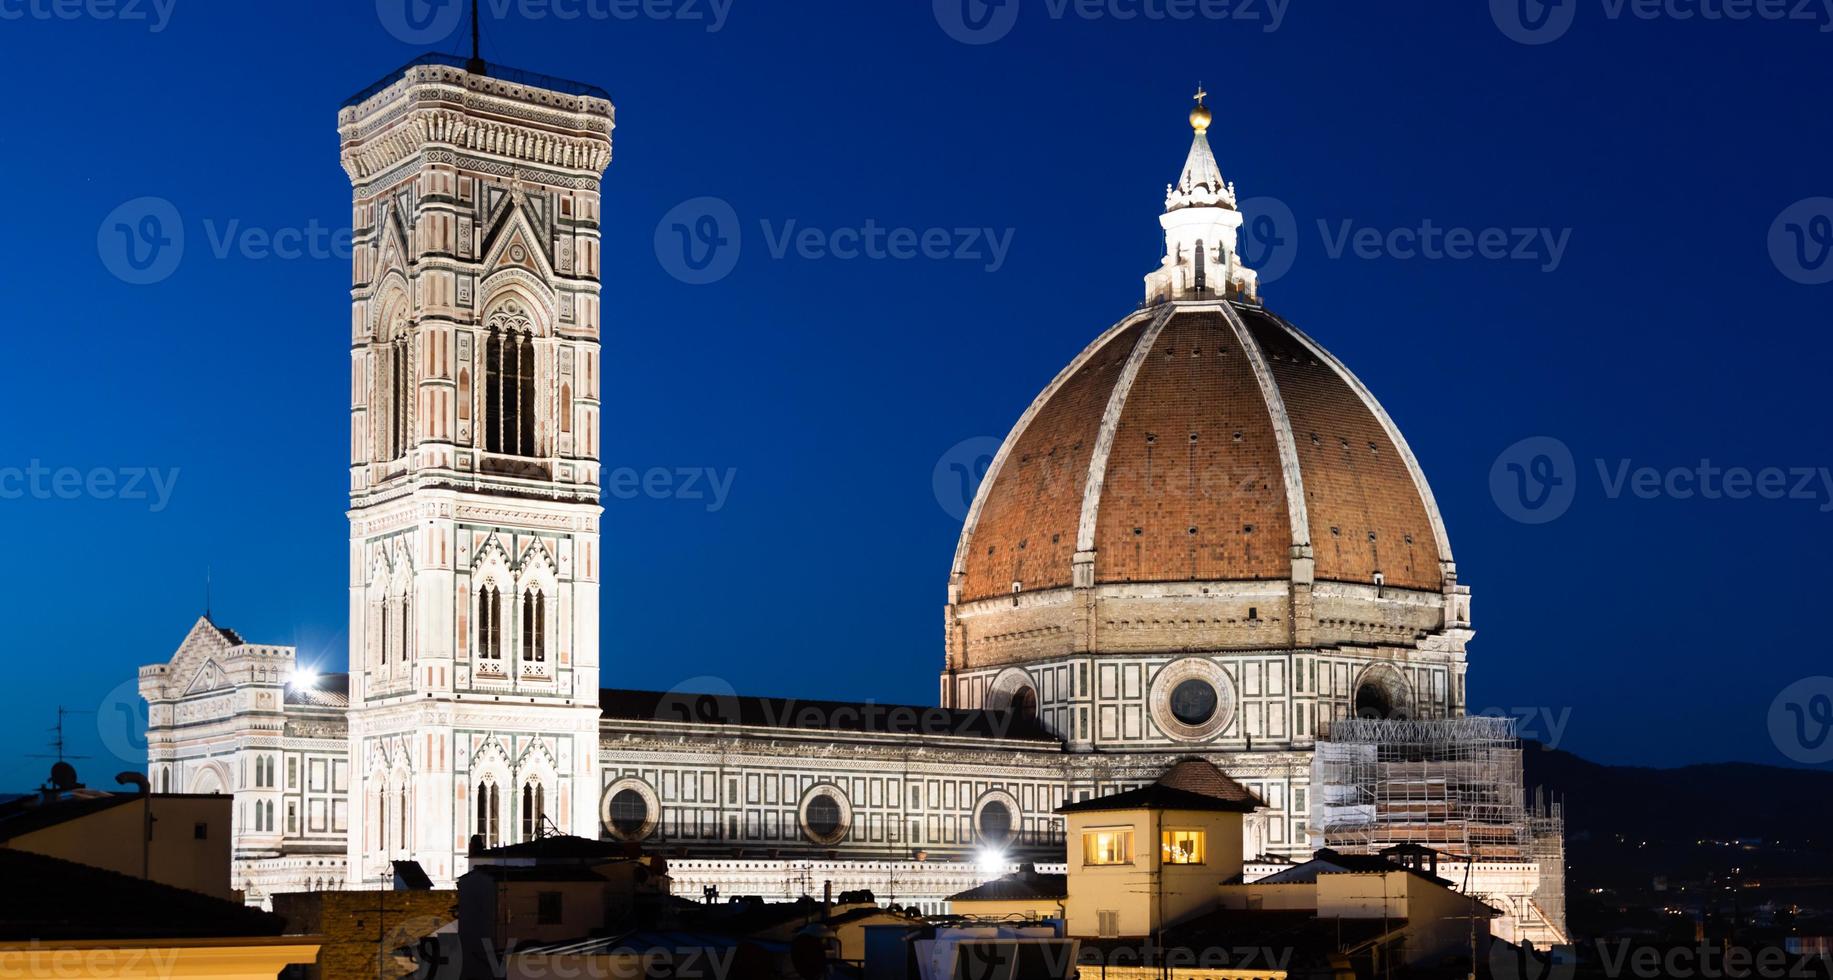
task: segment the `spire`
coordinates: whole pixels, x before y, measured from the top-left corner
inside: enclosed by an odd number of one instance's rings
[[[1159,267],[1145,277],[1147,304],[1169,301],[1239,298],[1258,303],[1256,273],[1242,265],[1237,250],[1238,232],[1242,222],[1234,186],[1224,180],[1206,136],[1213,117],[1205,102],[1208,93],[1199,83],[1189,115],[1193,139],[1178,181],[1167,186],[1165,210],[1158,220],[1165,233],[1165,252]]]
[[[1220,205],[1232,208],[1236,204],[1233,186],[1225,182],[1209,145],[1206,134],[1212,119],[1211,110],[1203,103],[1208,94],[1200,84],[1194,96],[1196,104],[1188,115],[1194,135],[1179,181],[1167,188],[1166,211],[1183,207]]]

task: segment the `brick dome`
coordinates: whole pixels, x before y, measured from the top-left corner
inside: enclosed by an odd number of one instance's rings
[[[967,518],[957,553],[958,602],[1072,585],[1076,553],[1091,552],[1093,583],[1289,579],[1295,555],[1312,552],[1316,579],[1438,591],[1450,555],[1436,507],[1403,439],[1374,399],[1338,361],[1285,321],[1249,304],[1180,304],[1130,317],[1098,339],[1044,391],[1006,439]]]
[[[1450,549],[1430,490],[1398,430],[1362,384],[1342,364],[1293,326],[1253,302],[1170,302],[1141,310],[1102,334],[1037,397],[997,453],[964,525],[951,575],[951,610],[991,602],[1006,608],[1061,590],[1099,589],[1134,602],[1126,617],[1154,615],[1138,601],[1212,592],[1208,589],[1124,589],[1134,584],[1323,582],[1438,593],[1455,581]],[[1040,613],[1005,624],[1022,630],[1099,628],[1098,616],[1077,627]],[[1305,611],[1277,601],[1238,610],[1235,619],[1261,620],[1261,611],[1295,617]],[[1070,645],[1084,650],[1099,645],[1082,636]]]

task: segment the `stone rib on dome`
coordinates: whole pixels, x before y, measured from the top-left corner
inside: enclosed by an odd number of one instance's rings
[[[1295,558],[1315,556],[1317,580],[1385,585],[1439,592],[1452,557],[1430,492],[1392,422],[1346,369],[1289,324],[1251,304],[1176,303],[1136,314],[1110,330],[1038,397],[996,457],[966,522],[957,551],[953,603],[1068,587],[1073,583],[1079,545],[1093,577],[1087,584],[1290,579]]]

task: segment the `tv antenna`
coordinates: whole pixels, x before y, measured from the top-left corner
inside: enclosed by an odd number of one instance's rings
[[[74,759],[87,759],[91,756],[71,754],[67,751],[68,743],[65,733],[65,719],[68,714],[93,714],[93,711],[81,709],[71,709],[60,705],[56,708],[57,716],[57,723],[47,730],[54,732],[54,737],[48,744],[54,749],[54,753],[35,753],[28,756],[34,758],[55,758],[59,763]]]
[[[487,67],[481,56],[479,34],[479,5],[478,0],[471,0],[471,55],[466,64],[466,71],[473,74],[482,75],[487,74]]]

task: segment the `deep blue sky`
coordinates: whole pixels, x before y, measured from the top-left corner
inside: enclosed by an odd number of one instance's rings
[[[940,662],[945,575],[958,526],[931,489],[936,461],[965,439],[1003,435],[1032,397],[1091,337],[1135,306],[1160,244],[1155,218],[1188,146],[1187,96],[1200,78],[1213,94],[1216,154],[1245,197],[1274,196],[1295,214],[1295,263],[1265,297],[1357,370],[1401,424],[1434,484],[1475,609],[1471,702],[1569,715],[1561,744],[1598,760],[1660,764],[1733,759],[1789,763],[1767,734],[1770,703],[1787,684],[1826,670],[1827,489],[1811,500],[1609,499],[1593,460],[1662,466],[1833,466],[1826,397],[1830,287],[1793,282],[1769,254],[1771,224],[1796,201],[1833,194],[1824,94],[1833,87],[1833,37],[1817,23],[1610,17],[1604,0],[1575,0],[1570,32],[1544,46],[1511,41],[1482,2],[1291,3],[1275,31],[1260,0],[1245,21],[1053,18],[1048,0],[1017,0],[1017,23],[995,44],[957,43],[929,2],[733,2],[726,23],[485,15],[490,60],[603,85],[617,101],[616,155],[603,187],[606,465],[736,468],[729,501],[606,500],[605,684],[663,688],[703,674],[755,693],[930,703]],[[0,467],[178,468],[169,501],[0,499],[10,560],[0,575],[12,670],[0,696],[0,736],[14,754],[39,750],[56,704],[103,711],[71,722],[92,783],[120,768],[119,702],[138,665],[165,660],[200,610],[209,566],[218,621],[340,670],[345,640],[348,262],[215,255],[211,233],[348,224],[348,183],[338,164],[334,113],[342,100],[423,50],[459,51],[462,35],[417,48],[384,31],[374,3],[177,2],[165,27],[93,17],[3,19],[8,272]],[[853,228],[1009,228],[1012,253],[995,273],[972,261],[772,258],[760,224]],[[1428,220],[1440,228],[1546,228],[1570,235],[1560,262],[1331,256],[1327,228],[1415,229]],[[664,212],[703,194],[727,200],[743,224],[743,254],[733,274],[709,286],[680,283],[659,264],[653,238]],[[1535,434],[1558,438],[1576,457],[1577,500],[1561,519],[1533,527],[1508,518],[1491,495],[1490,468],[1505,447]],[[152,286],[120,282],[98,257],[98,227],[114,207],[146,194],[173,202],[188,238],[177,272]],[[0,788],[35,785],[44,760],[0,759]]]

